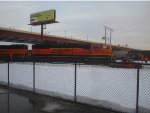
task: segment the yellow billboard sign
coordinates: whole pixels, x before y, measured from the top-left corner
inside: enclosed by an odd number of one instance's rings
[[[55,22],[55,16],[56,10],[48,10],[44,11],[35,13],[32,13],[30,16],[30,21],[31,25],[35,25],[46,24]]]

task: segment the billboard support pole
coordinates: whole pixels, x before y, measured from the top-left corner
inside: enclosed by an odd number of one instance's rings
[[[41,24],[41,44],[43,44],[43,24]]]
[[[34,26],[39,25],[41,25],[41,34],[40,38],[42,39],[39,39],[40,44],[44,44],[44,42],[43,37],[44,39],[43,34],[44,29],[45,29],[47,28],[43,26],[47,24],[57,23],[59,22],[55,21],[56,15],[56,10],[51,9],[53,10],[48,10],[40,12],[34,13],[30,15],[30,24],[28,25],[31,25],[31,33],[32,31],[32,25],[36,25]]]

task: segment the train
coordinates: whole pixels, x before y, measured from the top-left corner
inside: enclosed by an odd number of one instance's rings
[[[24,59],[24,57],[28,55],[28,46],[26,45],[0,45],[0,61],[7,61],[18,60],[16,59],[20,60]]]
[[[67,44],[36,44],[32,45],[32,49],[30,50],[28,50],[28,46],[23,44],[19,45],[0,45],[0,61],[25,61],[46,62],[72,62],[91,63],[105,63],[110,62],[112,55],[112,50],[109,46],[100,44],[82,44],[71,43]]]

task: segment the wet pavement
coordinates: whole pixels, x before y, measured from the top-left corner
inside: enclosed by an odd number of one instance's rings
[[[24,93],[20,91],[19,92],[15,90],[15,91],[11,89],[12,90],[9,90],[6,88],[0,86],[0,113],[114,113],[116,112],[105,110],[106,109],[101,109],[99,108],[86,105],[74,103],[69,101],[61,100],[63,99],[49,98],[45,98],[41,96],[36,95],[32,93]]]

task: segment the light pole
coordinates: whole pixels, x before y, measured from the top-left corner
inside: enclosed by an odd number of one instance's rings
[[[87,42],[88,40],[88,34],[87,36]]]
[[[106,38],[107,33],[107,29],[110,30],[110,40],[109,38],[108,43],[110,43],[110,47],[111,47],[111,43],[112,39],[111,34],[113,30],[113,29],[110,28],[106,26],[104,26],[105,28],[105,45],[106,43],[107,38],[106,40],[107,36]]]
[[[112,30],[110,30],[110,46],[111,44],[111,39],[112,41],[111,36]]]
[[[105,26],[104,25],[105,29],[105,45],[106,43],[106,34],[107,36],[106,29],[108,27]]]
[[[31,34],[32,32],[32,24],[31,26]]]
[[[65,31],[65,39],[66,37],[66,29]]]

